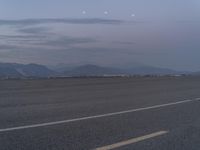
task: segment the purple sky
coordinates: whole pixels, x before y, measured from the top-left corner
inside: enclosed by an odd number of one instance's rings
[[[48,65],[52,65],[61,63],[66,64],[82,64],[91,63],[106,66],[133,66],[136,62],[161,67],[165,67],[180,70],[190,70],[195,71],[200,69],[200,1],[198,0],[112,0],[34,0],[0,0],[0,62],[37,63]]]

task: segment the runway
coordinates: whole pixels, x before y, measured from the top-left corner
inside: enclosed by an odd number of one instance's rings
[[[142,149],[147,150],[164,149],[168,150],[175,149],[179,150],[198,149],[200,146],[200,93],[200,77],[131,77],[123,78],[117,77],[113,78],[77,78],[29,80],[8,80],[0,81],[0,146],[2,150],[28,150],[52,150],[63,149],[76,150],[98,149],[102,150],[109,149],[130,149],[138,150]]]

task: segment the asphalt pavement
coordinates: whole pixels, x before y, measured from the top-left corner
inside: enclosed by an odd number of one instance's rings
[[[109,149],[124,150],[200,150],[200,77],[117,77],[113,78],[77,78],[55,79],[21,80],[0,80],[0,150],[93,150],[105,150]]]

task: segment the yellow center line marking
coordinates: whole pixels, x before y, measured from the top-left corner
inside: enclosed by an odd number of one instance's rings
[[[160,131],[158,132],[157,132],[143,136],[131,139],[124,141],[109,145],[97,148],[94,150],[110,150],[124,146],[136,143],[142,141],[153,138],[159,136],[163,135],[168,133],[170,131]]]

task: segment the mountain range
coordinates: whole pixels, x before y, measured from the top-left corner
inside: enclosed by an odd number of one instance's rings
[[[181,72],[165,68],[163,68],[148,66],[142,65],[144,66],[137,66],[126,68],[103,67],[101,66],[88,64],[74,67],[71,67],[67,68],[63,66],[64,67],[63,69],[59,68],[59,70],[53,69],[51,69],[43,65],[33,64],[27,64],[7,63],[0,63],[0,77],[3,78],[13,78],[34,77],[51,77],[80,76],[102,76],[123,75],[167,75],[188,74],[188,72]]]
[[[56,72],[52,70],[47,68],[46,66],[35,64],[26,64],[28,65],[13,63],[0,63],[0,77],[16,78],[25,77],[42,77],[55,76],[56,74]]]

